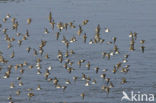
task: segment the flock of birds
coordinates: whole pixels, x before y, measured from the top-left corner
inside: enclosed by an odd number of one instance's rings
[[[108,45],[112,45],[113,47],[112,51],[108,52],[102,52],[100,55],[102,56],[100,57],[109,61],[114,55],[120,55],[119,47],[117,45],[117,37],[113,37],[111,41],[106,42],[106,40],[100,36],[102,35],[101,31],[102,29],[99,23],[95,29],[95,34],[92,38],[84,32],[83,27],[88,24],[89,20],[84,20],[83,22],[76,26],[73,22],[66,23],[60,22],[56,23],[54,19],[51,12],[49,12],[49,18],[48,16],[49,23],[51,26],[52,31],[57,30],[56,35],[52,35],[55,36],[57,41],[63,43],[65,47],[65,52],[60,50],[58,50],[58,52],[56,56],[57,57],[57,61],[62,65],[62,68],[66,70],[69,74],[70,75],[76,68],[72,66],[75,64],[80,68],[85,64],[85,66],[88,71],[92,70],[96,71],[92,73],[98,74],[99,78],[102,78],[105,82],[101,87],[100,89],[107,94],[109,94],[111,89],[115,86],[112,81],[113,78],[111,78],[107,76],[107,72],[110,71],[112,72],[112,75],[116,74],[117,72],[128,73],[130,69],[129,70],[130,65],[126,64],[127,65],[123,65],[128,62],[128,58],[130,54],[126,54],[123,56],[123,60],[114,65],[112,69],[108,70],[109,69],[103,69],[95,65],[92,65],[92,60],[81,59],[77,61],[72,61],[69,57],[76,54],[75,50],[68,49],[70,48],[70,44],[77,42],[82,42],[88,45],[98,44],[99,43]],[[69,80],[64,81],[64,85],[60,84],[59,82],[59,78],[55,77],[51,78],[50,76],[53,71],[53,67],[51,65],[46,68],[44,68],[45,72],[43,73],[41,72],[41,68],[43,69],[41,65],[42,61],[43,61],[42,56],[45,60],[51,58],[44,48],[47,45],[48,41],[41,38],[41,41],[37,49],[30,46],[29,46],[24,50],[28,53],[30,53],[34,56],[29,56],[32,58],[36,58],[36,63],[32,65],[30,65],[29,61],[25,61],[21,64],[17,64],[13,65],[10,64],[11,59],[16,57],[16,50],[19,51],[17,50],[19,49],[15,49],[14,45],[18,45],[20,47],[22,46],[23,42],[27,42],[27,41],[31,36],[28,29],[26,29],[26,33],[23,34],[18,31],[19,25],[20,27],[19,23],[16,18],[13,17],[8,14],[6,17],[2,18],[2,23],[0,23],[0,31],[2,39],[4,39],[8,45],[7,44],[7,49],[12,51],[13,52],[9,55],[10,60],[5,58],[9,56],[8,55],[3,55],[3,49],[0,50],[0,72],[4,70],[5,72],[0,79],[4,79],[11,78],[11,74],[15,71],[19,70],[20,74],[25,74],[23,73],[27,70],[22,67],[25,67],[31,69],[37,69],[37,75],[39,75],[44,76],[45,80],[54,85],[56,89],[62,89],[64,92],[68,86],[72,84],[72,82],[77,82],[78,79],[83,81],[85,82],[84,86],[87,87],[91,85],[96,85],[97,81],[95,79],[84,73],[79,77],[78,76],[74,76],[72,77],[73,81]],[[131,51],[135,51],[135,45],[137,38],[137,33],[135,32],[130,32],[129,35],[130,41],[129,46],[129,50]],[[33,92],[33,90],[41,91],[43,87],[39,84],[36,88],[27,88],[28,93],[26,94],[28,97],[30,101],[34,96],[38,95]],[[13,82],[10,83],[10,89],[13,89],[17,87],[14,85],[17,85],[20,87],[24,86],[24,84],[22,80],[22,75],[18,77],[17,78],[18,84],[16,84]],[[76,29],[77,33],[74,34],[71,38],[67,38],[66,35],[63,35],[62,31],[68,31],[68,29]],[[144,47],[145,40],[140,40],[140,45],[141,43],[140,50],[143,54],[144,53],[145,45]],[[51,34],[50,30],[47,29],[49,28],[44,28],[44,32],[43,35],[49,35]],[[3,25],[9,21],[13,22],[12,23],[11,28],[8,28]],[[13,98],[11,93],[8,98],[9,103],[14,103]],[[28,26],[34,21],[30,18],[28,18],[26,22]],[[86,95],[84,91],[82,93],[78,95],[84,100]],[[127,81],[125,77],[121,79],[121,84],[123,84],[127,83]],[[8,34],[6,31],[11,30],[16,32],[16,34]],[[18,96],[21,94],[22,90],[18,90],[14,93]],[[109,28],[104,28],[104,32],[106,33],[111,32]],[[19,37],[23,38],[21,40],[17,40],[18,36]],[[78,41],[77,37],[78,38],[83,40],[82,41]],[[102,72],[98,70],[102,69]],[[2,45],[1,42],[0,45]]]

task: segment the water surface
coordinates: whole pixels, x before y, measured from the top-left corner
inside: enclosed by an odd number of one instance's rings
[[[7,59],[9,59],[9,64],[13,65],[22,63],[27,60],[29,64],[35,65],[36,59],[33,55],[33,53],[27,55],[26,47],[30,46],[33,48],[37,48],[41,40],[47,40],[48,42],[45,50],[49,55],[50,59],[47,60],[42,57],[43,61],[41,70],[44,74],[46,68],[51,64],[54,68],[51,73],[52,73],[51,77],[57,77],[63,86],[65,80],[69,80],[73,83],[68,86],[64,93],[61,89],[56,89],[53,84],[45,81],[43,75],[36,75],[36,68],[32,69],[24,68],[26,72],[22,75],[17,71],[13,71],[9,79],[3,79],[3,75],[7,68],[8,65],[0,64],[4,69],[0,73],[0,103],[4,103],[8,102],[7,97],[11,94],[15,103],[51,103],[55,102],[58,103],[66,101],[66,102],[79,103],[113,103],[120,102],[123,90],[128,93],[132,91],[140,91],[144,93],[151,93],[156,94],[156,72],[155,68],[156,64],[156,35],[155,37],[156,29],[156,1],[154,0],[84,0],[0,0],[0,24],[4,24],[1,20],[9,13],[12,17],[16,17],[19,22],[19,32],[25,33],[26,29],[29,29],[30,33],[30,38],[19,47],[16,42],[12,43],[16,46],[12,49],[7,50],[7,43],[4,39],[1,28],[0,35],[0,50]],[[96,26],[101,23],[102,31],[102,36],[106,41],[110,41],[113,36],[117,36],[117,43],[120,49],[120,55],[115,56],[109,61],[102,59],[101,54],[102,51],[110,51],[111,47],[105,44],[90,45],[82,43],[82,38],[78,38],[78,42],[71,44],[69,49],[75,50],[76,54],[69,58],[76,62],[73,66],[76,70],[69,74],[58,61],[56,57],[58,49],[64,52],[67,50],[64,45],[56,40],[55,33],[59,30],[52,31],[48,21],[48,16],[50,11],[52,11],[52,15],[56,22],[69,22],[73,21],[76,26],[86,19],[90,22],[83,28],[88,36],[88,40],[94,36]],[[130,71],[126,74],[120,73],[112,74],[112,69],[115,64],[122,60],[123,55],[129,53],[128,63],[130,66]],[[108,95],[101,90],[101,86],[106,83],[99,77],[105,67],[108,69],[107,76],[111,78],[115,86]],[[129,52],[129,39],[128,34],[131,32],[138,32],[138,38],[134,52]],[[87,87],[83,86],[85,82],[80,79],[82,73],[83,73],[97,80],[97,84]],[[91,69],[89,72],[85,67],[85,62],[80,69],[76,64],[79,59],[85,59],[91,62]],[[77,28],[66,31],[62,31],[61,35],[65,35],[69,38],[76,34]],[[26,94],[28,93],[27,88],[33,88],[35,95],[29,102],[29,100]],[[145,46],[145,54],[141,53],[139,40],[146,39]],[[16,78],[18,76],[22,76],[23,86],[19,88]],[[121,77],[127,77],[127,84],[121,85]],[[16,51],[15,58],[11,59],[9,57],[13,49]],[[26,23],[28,17],[32,17],[32,23],[29,27]],[[93,68],[97,66],[101,68],[98,74],[96,74]],[[109,27],[111,31],[110,33],[104,33],[104,27]],[[36,91],[35,89],[39,83],[42,87],[42,91]],[[9,88],[10,82],[14,82],[16,88],[12,89]],[[48,28],[50,32],[48,35],[44,35],[44,28]],[[85,91],[86,96],[84,100],[81,99],[80,94]],[[76,82],[72,81],[72,76],[78,76],[78,81]],[[21,89],[21,95],[16,97],[16,90]],[[9,26],[12,22],[5,22],[5,27]],[[10,35],[16,32],[8,31]]]

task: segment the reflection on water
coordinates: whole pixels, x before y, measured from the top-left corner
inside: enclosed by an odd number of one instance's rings
[[[156,72],[155,68],[156,48],[155,46],[156,42],[155,30],[156,25],[154,21],[156,21],[155,7],[156,1],[138,0],[120,0],[116,1],[112,0],[86,0],[82,1],[78,0],[33,0],[21,3],[10,3],[24,0],[0,0],[0,2],[9,2],[7,3],[0,3],[0,24],[2,24],[2,28],[0,30],[0,51],[2,51],[5,58],[9,60],[8,64],[0,64],[3,68],[0,72],[0,103],[4,103],[9,102],[8,97],[11,94],[15,103],[49,103],[54,102],[59,103],[64,101],[74,103],[92,103],[90,102],[99,103],[110,103],[121,102],[122,92],[123,90],[128,93],[132,91],[140,91],[144,93],[156,93],[156,82],[155,78]],[[69,40],[75,35],[78,40],[74,43],[70,43],[69,50],[73,49],[76,53],[69,57],[69,58],[73,64],[72,66],[74,69],[70,75],[56,57],[58,50],[61,50],[65,54],[66,50],[65,46],[61,42],[63,35]],[[56,34],[59,30],[56,29],[52,30],[51,26],[48,22],[48,17],[49,11],[52,11],[52,16],[56,23],[60,21],[64,23],[74,21],[73,23],[77,28],[68,28],[68,30],[62,30],[59,40],[56,40]],[[106,44],[106,42],[111,41],[113,36],[117,36],[117,44],[121,54],[113,56],[109,61],[102,58],[101,54],[103,51],[108,52],[112,51],[113,44]],[[65,85],[65,81],[69,80],[72,82],[67,87],[65,91],[61,89],[56,89],[52,82],[48,82],[43,75],[50,64],[52,67],[49,78],[53,79],[57,76],[60,85]],[[128,73],[117,72],[116,74],[112,74],[113,66],[123,59],[123,55],[129,53],[128,62],[123,65],[130,65]],[[98,24],[101,24],[101,32],[100,37],[105,39],[104,43],[88,45],[89,40],[94,37],[95,29]],[[13,66],[10,77],[7,79],[3,79],[3,75],[7,72],[8,65],[22,64],[26,60],[29,65],[33,65],[34,69],[29,69],[25,66],[17,70]],[[48,53],[49,59],[45,59],[45,54],[42,56],[34,57],[33,53],[34,47],[37,51],[41,40],[46,40],[47,44],[44,48],[44,52]],[[107,73],[106,77],[110,78],[115,87],[111,89],[109,95],[100,89],[107,82],[99,76],[104,73]],[[11,19],[8,19],[5,23],[1,21],[8,14],[17,19],[19,24],[18,32],[20,32],[21,36],[17,37],[15,31],[11,29],[12,25]],[[128,35],[131,31],[139,33],[136,43],[134,52],[129,52],[129,39]],[[87,25],[83,26],[83,30],[87,35],[87,44],[83,43],[82,34],[79,38],[77,35],[78,26],[86,19],[90,20]],[[8,43],[4,40],[7,36],[3,34],[3,28],[9,27],[7,34],[10,37],[15,37],[15,41],[11,43],[14,47],[7,49]],[[83,73],[85,73],[87,77],[90,77],[92,82],[96,78],[96,85],[92,85],[85,87],[85,82],[81,78]],[[23,41],[21,46],[18,46],[17,40],[21,40],[27,29],[29,30],[30,36],[27,40]],[[37,75],[36,61],[37,57],[42,59],[41,66],[41,75]],[[139,40],[145,39],[145,54],[141,53]],[[32,88],[32,92],[36,95],[29,100],[27,93],[29,93],[28,88]],[[82,64],[80,69],[76,62],[81,59],[87,60]],[[86,64],[89,60],[91,63],[91,70],[86,70]],[[19,82],[16,77],[22,77],[23,86],[19,86]],[[121,85],[121,80],[124,76],[127,80],[127,84]],[[26,21],[30,16],[32,19],[32,23],[28,26]],[[111,32],[107,33],[103,32],[105,27],[109,27]],[[16,58],[10,59],[10,56],[14,49]],[[9,88],[11,82],[15,82],[15,88]],[[29,54],[25,51],[28,46],[32,48]],[[94,69],[97,65],[100,68],[97,74],[96,74]],[[85,94],[85,98],[83,101],[80,95],[83,91]],[[44,34],[45,27],[49,30],[50,34]],[[38,92],[36,89],[39,83],[42,89]],[[15,93],[18,89],[22,92],[19,96]],[[72,78],[73,76],[77,76],[76,83]],[[23,74],[19,73],[21,69],[25,70]],[[103,72],[102,69],[107,69],[107,72]]]

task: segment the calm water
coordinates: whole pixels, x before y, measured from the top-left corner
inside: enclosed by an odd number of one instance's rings
[[[30,64],[35,66],[36,59],[33,55],[33,52],[29,54],[25,50],[29,45],[33,48],[37,48],[41,40],[47,40],[47,46],[44,48],[46,53],[48,53],[50,58],[48,60],[41,57],[43,60],[42,64],[41,75],[36,74],[37,68],[30,70],[26,67],[24,67],[25,71],[23,75],[13,69],[10,78],[6,79],[2,78],[7,69],[7,64],[0,64],[3,68],[0,74],[0,103],[8,103],[7,97],[11,94],[15,103],[52,103],[54,102],[59,103],[65,101],[71,103],[120,103],[123,89],[128,93],[132,91],[140,91],[143,93],[151,93],[156,94],[156,54],[156,11],[156,0],[0,0],[0,23],[5,25],[1,28],[7,27],[11,24],[10,20],[3,24],[2,19],[9,13],[12,17],[16,17],[19,22],[19,27],[18,32],[25,33],[26,29],[29,29],[30,37],[28,40],[24,41],[21,47],[17,46],[17,42],[13,42],[14,47],[8,50],[6,41],[4,41],[4,36],[0,28],[0,51],[2,51],[5,58],[9,60],[9,65],[13,65],[22,63],[26,61]],[[58,42],[55,36],[58,30],[52,31],[48,21],[48,16],[50,11],[52,11],[52,15],[56,22],[69,22],[73,21],[77,27],[83,20],[88,19],[89,23],[83,27],[84,32],[87,32],[87,43],[94,35],[97,24],[101,24],[102,31],[102,37],[107,41],[111,41],[113,36],[117,36],[117,43],[120,51],[120,55],[116,55],[109,61],[105,59],[102,59],[101,54],[104,51],[110,51],[112,47],[105,44],[96,44],[90,45],[82,43],[82,38],[78,38],[78,41],[70,45],[69,48],[75,50],[76,54],[69,58],[74,62],[73,67],[75,70],[70,74],[63,68],[61,63],[59,63],[56,56],[58,50],[65,52],[66,50],[65,46],[60,42],[62,39],[62,34],[69,38],[76,34],[78,28],[68,30],[67,33],[64,29]],[[64,85],[66,80],[70,80],[71,83],[64,92],[60,89],[56,89],[53,84],[46,81],[43,76],[46,68],[50,65],[53,67],[50,77],[57,77],[59,80],[59,84]],[[118,72],[114,75],[112,72],[113,66],[123,59],[123,54],[130,54],[128,61],[125,65],[130,64],[130,71],[126,74]],[[113,83],[115,87],[110,90],[110,94],[108,95],[101,90],[101,86],[106,83],[99,77],[105,67],[109,70],[106,73]],[[128,34],[131,32],[137,32],[138,36],[134,52],[129,52],[129,39]],[[80,80],[83,72],[88,76],[97,80],[97,84],[85,88],[85,81]],[[78,68],[77,63],[78,59],[84,59],[91,62],[91,70],[88,71],[85,67],[86,63],[82,64],[82,68]],[[146,39],[145,46],[145,54],[141,53],[139,41],[143,39]],[[29,102],[27,95],[27,88],[32,88],[35,95]],[[17,76],[21,76],[24,84],[21,88],[18,85]],[[121,85],[121,77],[127,77],[127,84]],[[32,22],[30,26],[26,25],[26,20],[30,17],[32,18]],[[105,27],[110,27],[111,32],[107,33],[103,33]],[[98,65],[100,69],[97,75],[93,69]],[[15,53],[15,58],[11,59],[9,57],[14,49]],[[15,88],[11,89],[9,87],[11,82],[15,82]],[[81,99],[80,95],[83,91],[86,96],[84,100]],[[44,33],[44,28],[48,28],[50,33],[46,35]],[[77,83],[72,80],[72,76],[78,76]],[[8,34],[13,37],[15,33],[8,29]],[[42,89],[41,91],[36,91],[36,88],[39,83]],[[21,90],[21,95],[17,97],[16,90]],[[21,38],[17,38],[19,41]]]

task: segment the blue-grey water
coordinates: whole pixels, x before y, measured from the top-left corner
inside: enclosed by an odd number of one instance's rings
[[[0,28],[0,50],[5,59],[9,60],[8,64],[4,64],[0,63],[0,67],[4,68],[0,71],[0,103],[9,103],[8,96],[12,94],[12,101],[15,103],[64,103],[62,102],[72,103],[123,103],[127,101],[121,101],[122,96],[122,91],[129,93],[132,91],[150,94],[156,94],[156,45],[155,47],[156,41],[156,1],[154,0],[0,0],[0,24],[2,24],[2,28]],[[62,64],[57,61],[57,51],[60,50],[64,53],[66,52],[66,48],[62,42],[61,44],[62,35],[66,36],[69,41],[74,34],[77,38],[77,41],[69,45],[69,50],[73,49],[76,53],[69,57],[74,63],[72,67],[76,69],[70,74],[64,69]],[[47,44],[44,48],[45,53],[48,53],[50,59],[45,59],[44,56],[37,56],[42,59],[41,75],[36,74],[37,70],[35,66],[37,57],[33,57],[33,50],[28,54],[25,49],[30,46],[33,48],[37,49],[40,44],[41,40],[47,40]],[[73,22],[76,27],[75,29],[63,30],[58,41],[56,39],[57,28],[53,32],[48,20],[48,16],[50,11],[52,12],[52,16],[56,23],[60,21],[64,23]],[[11,17],[15,17],[19,23],[18,32],[24,34],[28,28],[30,36],[27,40],[23,41],[20,47],[17,44],[17,40],[21,40],[22,38],[16,36],[16,32],[11,29],[11,19],[7,20],[5,24],[2,20],[9,13]],[[48,66],[52,66],[53,68],[49,77],[53,78],[57,76],[60,85],[66,85],[65,80],[70,80],[72,84],[68,85],[64,93],[62,89],[56,89],[52,82],[49,82],[44,79],[44,74],[45,70]],[[111,45],[107,45],[106,42],[111,41],[113,36],[117,37],[117,44],[119,48],[120,54],[111,57],[110,61],[102,58],[101,53],[104,51],[108,52],[112,50],[113,46]],[[27,61],[29,65],[33,65],[34,69],[28,69],[28,67],[23,67],[25,74],[21,74],[13,68],[11,73],[10,78],[4,79],[3,76],[6,71],[8,65],[13,65],[24,63],[22,62]],[[125,54],[129,54],[128,62],[122,65],[130,65],[128,74],[117,72],[116,74],[112,74],[113,66],[122,60]],[[109,69],[106,73],[114,85],[109,94],[101,90],[102,85],[106,84],[104,80],[99,76],[103,73],[104,68]],[[101,26],[101,34],[105,41],[101,44],[95,44],[89,45],[88,43],[90,39],[94,37],[95,29],[99,23]],[[82,28],[88,37],[85,45],[82,38],[77,36],[78,25],[82,23],[82,21],[88,19],[89,21],[87,25]],[[135,45],[135,51],[133,52],[129,51],[129,32],[137,32],[138,36]],[[12,42],[13,48],[7,49],[8,42],[4,40],[3,28],[9,28],[7,34],[11,37],[15,37],[16,41]],[[92,79],[96,79],[97,83],[88,87],[85,87],[85,81],[80,80],[83,72]],[[141,53],[139,40],[146,40],[144,44],[145,48],[145,53]],[[27,88],[32,88],[35,95],[29,101]],[[78,68],[77,61],[84,58],[86,62],[82,64],[82,68]],[[19,87],[18,84],[17,75],[22,77],[23,86]],[[91,69],[87,70],[85,66],[89,60],[91,63]],[[32,23],[29,25],[26,24],[27,18],[32,18]],[[121,80],[124,76],[127,80],[127,83],[122,85]],[[110,28],[110,33],[104,33],[104,29],[106,27]],[[44,34],[44,28],[48,28],[50,34]],[[94,68],[98,66],[100,68],[98,74],[96,74]],[[15,57],[11,59],[10,56],[13,50],[15,51]],[[11,82],[15,83],[15,88],[9,88]],[[39,91],[35,90],[40,83],[42,89]],[[77,76],[78,79],[75,83],[72,79],[73,76]],[[84,92],[85,94],[84,101],[79,95]],[[17,97],[16,92],[17,90],[21,90],[21,94]]]

